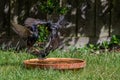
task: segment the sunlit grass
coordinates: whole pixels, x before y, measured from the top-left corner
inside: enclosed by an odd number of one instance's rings
[[[85,68],[75,71],[65,71],[51,70],[53,69],[48,70],[34,69],[26,69],[23,64],[23,61],[27,59],[36,58],[36,57],[31,55],[27,53],[20,53],[5,51],[0,51],[0,80],[119,80],[120,78],[119,76],[120,72],[120,53],[107,53],[97,54],[85,53],[77,51],[68,51],[66,52],[57,50],[51,53],[46,57],[64,57],[77,58],[86,60],[87,64]]]

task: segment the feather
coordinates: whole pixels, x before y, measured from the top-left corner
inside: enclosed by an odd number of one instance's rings
[[[11,25],[12,28],[16,33],[17,34],[21,37],[24,38],[28,38],[28,36],[30,36],[34,33],[31,31],[26,27],[15,23],[11,21],[12,27]]]

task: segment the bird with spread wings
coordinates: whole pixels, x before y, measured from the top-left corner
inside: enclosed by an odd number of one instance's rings
[[[51,51],[55,50],[59,45],[59,39],[58,32],[59,28],[62,28],[62,26],[67,25],[62,21],[64,20],[64,16],[60,16],[57,22],[55,23],[50,22],[52,21],[42,21],[38,19],[31,18],[27,18],[24,23],[25,25],[25,26],[18,24],[14,23],[16,22],[11,21],[12,28],[16,33],[17,34],[22,38],[22,39],[27,40],[27,46],[29,50],[33,45],[34,45],[37,40],[39,35],[38,34],[38,30],[37,25],[43,24],[44,25],[49,28],[50,32],[50,33],[47,44],[45,45],[44,50],[37,50],[33,51],[34,54],[40,57],[42,57],[42,58],[47,56],[50,52]]]

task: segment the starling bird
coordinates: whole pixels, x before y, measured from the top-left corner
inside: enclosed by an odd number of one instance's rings
[[[38,30],[36,25],[32,25],[34,26],[31,26],[30,30],[34,33],[30,36],[28,36],[27,41],[27,45],[30,47],[32,47],[35,43],[37,40],[39,35],[38,34]]]
[[[49,55],[49,51],[46,51],[46,49],[44,50],[38,50],[33,48],[33,46],[37,40],[39,35],[38,36],[38,32],[37,25],[42,24],[48,25],[46,24],[48,23],[32,18],[28,18],[26,19],[24,24],[26,25],[24,26],[23,26],[19,24],[17,24],[12,21],[11,22],[12,27],[11,25],[12,29],[17,33],[15,34],[18,34],[22,39],[27,40],[27,47],[28,49],[26,50],[34,55],[39,56],[41,58],[45,57],[45,55],[46,57],[48,53]],[[34,51],[31,51],[32,50]]]
[[[26,19],[24,24],[26,25],[24,26],[17,24],[13,23],[15,22],[11,22],[12,26],[12,28],[18,35],[27,40],[27,42],[28,50],[32,49],[31,48],[37,40],[39,35],[38,36],[38,32],[37,25],[42,24],[46,26],[50,31],[50,33],[48,41],[43,50],[40,50],[34,49],[32,53],[33,54],[41,58],[43,58],[47,56],[50,52],[51,51],[56,50],[54,49],[58,48],[59,44],[59,38],[58,31],[61,27],[62,29],[63,24],[64,16],[60,16],[60,17],[56,23],[53,23],[49,21],[45,22],[38,19],[30,18],[28,18]]]

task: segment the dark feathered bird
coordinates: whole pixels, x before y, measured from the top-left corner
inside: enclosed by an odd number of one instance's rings
[[[37,40],[39,35],[38,34],[38,30],[37,25],[39,24],[43,24],[47,25],[47,22],[41,21],[37,19],[31,18],[27,18],[24,23],[26,25],[24,26],[23,26],[19,24],[17,24],[11,21],[12,27],[11,25],[12,29],[17,33],[15,34],[18,34],[22,39],[27,40],[27,44],[28,52],[30,51],[31,54],[31,50],[33,46]],[[45,57],[49,52],[47,51],[46,53],[46,50],[37,50],[35,49],[32,53],[36,55],[37,56],[41,57]]]
[[[32,52],[33,54],[42,58],[47,56],[50,52],[51,51],[55,50],[59,45],[59,39],[58,32],[59,28],[62,28],[62,24],[64,19],[64,16],[60,16],[60,17],[56,23],[48,22],[50,21],[46,22],[42,21],[38,19],[31,18],[27,18],[25,21],[25,26],[24,26],[17,24],[13,23],[15,22],[11,22],[13,30],[20,36],[23,38],[27,39],[27,45],[29,48],[33,46],[33,45],[36,41],[38,38],[38,32],[37,25],[39,24],[43,24],[47,26],[50,31],[49,41],[47,43],[44,48],[44,50],[37,50],[37,49]]]

